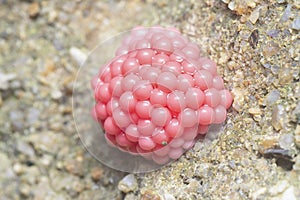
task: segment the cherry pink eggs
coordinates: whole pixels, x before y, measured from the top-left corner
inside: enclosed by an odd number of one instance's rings
[[[99,73],[92,79],[92,87],[94,92],[95,104],[92,115],[105,131],[105,137],[110,145],[135,155],[139,155],[152,160],[159,164],[163,164],[173,159],[178,159],[185,151],[193,146],[198,135],[206,133],[210,124],[219,124],[225,121],[227,110],[231,105],[233,100],[229,91],[224,88],[223,80],[217,73],[217,65],[209,59],[201,57],[199,48],[182,36],[178,30],[171,28],[154,27],[150,28],[137,27],[132,30],[130,35],[123,39],[122,43],[116,52],[116,56],[107,64],[100,68]]]

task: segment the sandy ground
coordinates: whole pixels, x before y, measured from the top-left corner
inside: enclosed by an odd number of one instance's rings
[[[300,42],[299,37],[300,21],[299,2],[290,0],[256,1],[233,0],[171,1],[134,0],[130,1],[80,1],[34,1],[0,0],[0,185],[0,200],[15,199],[145,199],[300,199],[300,93],[299,74]],[[231,90],[234,96],[234,102],[219,137],[204,142],[200,141],[179,160],[154,172],[144,174],[130,175],[110,169],[93,159],[82,146],[75,129],[72,114],[72,88],[79,65],[78,55],[84,57],[95,45],[113,35],[139,25],[149,26],[157,24],[175,26],[201,47],[203,55],[208,56],[218,63],[218,72],[223,76],[227,88]]]

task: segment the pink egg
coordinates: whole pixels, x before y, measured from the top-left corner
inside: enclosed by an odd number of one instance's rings
[[[136,57],[141,65],[147,64],[151,64],[152,62],[152,58],[154,55],[154,51],[151,49],[142,49],[140,50],[139,50]]]
[[[138,129],[137,125],[133,124],[131,124],[126,128],[125,132],[127,139],[133,142],[137,142],[139,138],[141,135],[138,130]]]
[[[231,106],[233,99],[230,92],[227,90],[222,90],[220,91],[219,92],[220,96],[221,94],[221,102],[220,104],[224,106],[225,106],[226,110],[227,109]]]
[[[200,89],[204,91],[205,90],[212,87],[213,82],[212,81],[213,77],[211,73],[209,71],[205,70],[198,70],[200,71],[196,71],[194,75],[195,83],[195,85],[199,87]]]
[[[124,133],[120,133],[120,134],[116,136],[116,140],[117,144],[121,146],[122,147],[130,147],[134,145],[134,143],[128,140],[125,134]]]
[[[112,96],[116,97],[120,97],[123,91],[121,86],[121,82],[123,78],[124,77],[119,76],[115,76],[117,77],[114,77],[111,81],[109,85],[110,92],[112,95]]]
[[[104,128],[105,132],[111,135],[117,135],[121,133],[121,132],[120,128],[116,125],[112,117],[108,117],[104,122]]]
[[[179,112],[185,108],[186,106],[185,100],[185,96],[183,92],[176,90],[167,95],[167,104],[168,108],[174,112]]]
[[[174,49],[181,49],[186,45],[186,41],[180,36],[176,36],[172,38],[171,41]]]
[[[119,104],[121,109],[124,111],[129,112],[133,112],[135,108],[136,103],[137,101],[133,95],[132,92],[128,91],[126,92],[124,92],[121,96],[119,100]]]
[[[170,154],[168,154],[170,158],[175,160],[181,157],[181,156],[184,152],[182,148],[180,147],[178,148],[172,148],[169,153]]]
[[[182,138],[174,138],[176,139],[172,139],[169,144],[170,147],[174,148],[178,148],[182,146],[185,142],[186,141]]]
[[[98,76],[94,76],[92,79],[91,84],[92,89],[95,90],[95,89],[99,83],[100,82],[100,78],[99,80]]]
[[[174,138],[179,137],[183,134],[184,129],[183,128],[180,124],[177,118],[174,118],[170,120],[169,124],[167,124],[165,128],[166,132],[166,134],[170,137]]]
[[[185,46],[182,50],[186,56],[186,57],[194,59],[198,59],[200,56],[200,51],[198,47],[194,47],[189,44],[190,45]]]
[[[170,146],[168,145],[160,147],[159,148],[154,150],[153,153],[156,155],[160,156],[164,156],[168,155],[168,154],[170,150]]]
[[[119,126],[121,128],[126,128],[131,122],[131,120],[127,112],[126,112],[122,110],[120,109],[122,108],[118,108],[114,109],[114,110],[112,114],[114,120],[117,126]]]
[[[146,120],[141,119],[139,120],[138,121],[138,125],[137,125],[139,133],[144,136],[151,136],[156,126],[153,124],[151,120],[144,119]]]
[[[126,76],[122,79],[121,84],[121,86],[123,91],[132,91],[132,90],[134,86],[140,79],[137,75],[133,74],[130,74]]]
[[[167,104],[167,94],[161,90],[157,89],[153,89],[155,90],[152,90],[150,97],[150,101],[152,105],[157,105],[166,106]]]
[[[148,40],[142,39],[140,40],[138,40],[135,44],[135,48],[133,49],[144,49],[152,47],[151,46],[150,42]]]
[[[105,133],[105,138],[108,145],[112,147],[116,147],[117,145],[116,139],[114,135],[106,134]]]
[[[97,118],[101,120],[104,120],[108,115],[106,109],[106,105],[100,102],[98,102],[95,106],[95,110]]]
[[[194,85],[194,81],[192,76],[187,74],[181,74],[176,78],[178,78],[178,82],[177,89],[183,92],[186,92],[188,89],[193,87]]]
[[[198,134],[198,125],[195,125],[192,127],[185,128],[183,133],[182,138],[186,141],[195,139]]]
[[[209,106],[214,108],[215,107],[220,104],[221,99],[221,95],[220,97],[219,91],[214,88],[210,88],[205,91],[205,99],[204,103],[208,105]]]
[[[213,77],[213,87],[218,90],[220,90],[224,89],[224,83],[222,78],[218,75],[217,75]]]
[[[202,107],[198,109],[198,116],[199,124],[202,125],[208,125],[214,122],[214,112],[213,108],[212,108],[208,106],[205,105],[203,106]]]
[[[196,69],[196,68],[194,64],[185,60],[182,62],[183,71],[186,73],[191,75],[194,74],[194,73]]]
[[[180,124],[184,127],[190,127],[194,126],[197,122],[198,121],[197,119],[197,115],[195,111],[195,110],[188,108],[184,109],[179,115],[178,118],[180,122]]]
[[[200,58],[199,61],[201,68],[208,71],[214,76],[217,74],[217,70],[216,63],[211,60],[208,58]]]
[[[119,103],[118,99],[114,98],[111,98],[109,102],[106,104],[107,113],[109,116],[113,116],[112,115],[113,110],[119,107]]]
[[[194,145],[195,144],[195,140],[189,140],[191,141],[187,141],[182,145],[183,149],[187,150],[191,149]]]
[[[153,153],[152,157],[153,161],[158,164],[161,165],[168,163],[170,159],[168,156],[164,156],[154,155]]]
[[[133,89],[133,93],[134,97],[138,100],[146,100],[150,98],[151,92],[153,90],[152,83],[151,85],[150,81],[146,80],[142,80],[138,82],[134,85]]]
[[[164,64],[166,65],[163,65],[162,70],[164,72],[170,72],[174,74],[175,75],[179,75],[181,72],[181,65],[177,62],[173,61],[169,61]]]
[[[170,112],[167,108],[163,107],[156,107],[158,108],[153,108],[151,112],[151,121],[157,126],[161,126],[161,127],[166,125],[171,120],[171,116]]]
[[[157,144],[163,145],[164,146],[168,144],[169,140],[169,138],[166,133],[164,128],[158,127],[156,128],[155,128],[153,132],[151,137],[153,141]]]
[[[160,73],[160,70],[158,68],[154,68],[143,66],[142,69],[146,68],[144,69],[147,69],[143,71],[141,70],[139,71],[142,71],[142,74],[141,72],[140,75],[141,76],[143,80],[147,80],[151,82],[149,83],[156,83],[156,81]]]
[[[176,50],[169,56],[170,60],[170,61],[174,61],[179,63],[183,62],[184,59],[185,61],[185,57],[184,53],[179,50]]]
[[[218,105],[218,106],[214,108],[215,116],[214,123],[218,124],[222,123],[226,120],[226,116],[227,112],[225,107],[221,105]]]
[[[105,65],[100,69],[99,74],[99,76],[102,82],[103,81],[104,83],[108,83],[111,79],[112,78],[111,75],[110,68],[106,65]]]
[[[164,72],[160,74],[159,75],[157,79],[158,88],[165,92],[169,92],[174,90],[175,89],[176,89],[178,82],[177,83],[177,78],[173,73],[169,72]]]
[[[164,65],[165,63],[169,61],[169,57],[166,55],[161,53],[161,54],[154,55],[152,58],[152,65],[153,67],[158,66]]]
[[[186,93],[185,96],[187,108],[188,107],[193,109],[197,109],[203,105],[205,98],[204,93],[198,88],[189,88]]]
[[[127,57],[123,56],[120,56],[119,58],[112,62],[110,66],[110,70],[112,77],[114,77],[122,74],[122,66]]]
[[[201,134],[206,134],[208,132],[209,128],[209,126],[207,125],[199,125],[198,128],[198,133]]]
[[[144,137],[140,137],[138,141],[138,143],[141,149],[145,150],[149,150],[153,149],[156,145],[150,137],[148,137],[142,136]]]
[[[127,74],[136,72],[139,66],[138,60],[135,58],[129,58],[125,60],[122,66],[122,73],[123,75],[127,75]]]
[[[152,107],[151,103],[148,101],[138,101],[135,108],[135,112],[136,112],[139,118],[144,119],[148,119],[150,116],[151,111]]]
[[[95,95],[97,99],[98,100],[104,103],[106,103],[110,100],[111,96],[110,90],[109,89],[109,85],[108,83],[104,83],[104,84],[99,86],[99,87],[97,86],[95,90]]]
[[[154,41],[153,40],[152,46],[154,49],[159,51],[160,52],[171,52],[173,50],[173,46],[172,45],[171,40],[166,37],[162,37],[158,39]]]

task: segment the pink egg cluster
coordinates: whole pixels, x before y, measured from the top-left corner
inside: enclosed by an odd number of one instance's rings
[[[223,80],[217,73],[216,63],[207,58],[200,57],[200,51],[197,45],[190,42],[175,29],[171,28],[154,27],[150,28],[136,27],[128,37],[124,38],[121,45],[117,51],[114,59],[100,69],[99,74],[93,78],[92,83],[96,104],[93,110],[93,117],[98,121],[105,131],[105,137],[110,144],[134,155],[140,155],[153,160],[159,164],[163,164],[172,159],[177,159],[188,149],[192,147],[198,134],[205,134],[210,124],[218,124],[225,121],[228,108],[232,105],[232,98],[230,92],[224,88]]]

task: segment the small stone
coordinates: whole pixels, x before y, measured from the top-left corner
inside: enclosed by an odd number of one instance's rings
[[[69,161],[65,161],[64,166],[67,171],[72,174],[79,176],[83,176],[84,174],[84,169],[82,164],[83,163],[76,160],[67,160]]]
[[[280,98],[280,93],[279,91],[275,89],[276,90],[273,90],[268,94],[264,100],[263,104],[264,102],[264,106],[265,105],[269,106],[272,105],[277,102]]]
[[[0,90],[7,90],[9,87],[9,81],[13,80],[18,76],[15,74],[11,74],[13,73],[8,74],[5,74],[0,72]]]
[[[289,18],[291,15],[291,8],[292,8],[291,4],[288,4],[280,20],[280,22],[286,22]]]
[[[72,58],[76,61],[78,65],[82,65],[87,58],[87,55],[81,50],[75,47],[71,47],[69,51],[70,54]]]
[[[233,97],[234,95],[234,100],[232,106],[235,110],[239,112],[240,111],[242,110],[242,106],[244,105],[244,95],[245,95],[243,91],[244,90],[242,90],[238,88],[234,88],[232,91]]]
[[[283,126],[284,121],[283,123],[284,118],[286,115],[286,113],[283,106],[282,105],[278,105],[274,107],[272,113],[272,118],[271,123],[275,130],[279,131],[280,130],[284,127]]]
[[[249,19],[253,25],[254,24],[255,24],[259,18],[260,14],[260,8],[256,8],[251,14],[249,18]]]
[[[26,142],[18,140],[17,143],[17,150],[21,153],[30,157],[34,157],[35,155],[35,153],[32,147],[33,146],[31,146]]]
[[[52,91],[51,94],[52,99],[56,100],[60,99],[63,95],[63,94],[60,90],[56,89]]]
[[[30,4],[28,11],[29,16],[32,18],[36,18],[39,14],[40,10],[40,7],[38,2],[32,2],[34,3]]]
[[[281,148],[286,149],[291,149],[294,145],[294,139],[292,134],[284,134],[286,135],[282,135],[279,140],[279,144]]]
[[[27,198],[28,197],[29,197],[31,190],[29,185],[27,184],[22,184],[19,189],[22,196]]]
[[[161,200],[160,196],[151,190],[147,189],[142,191],[141,192],[141,200]]]
[[[285,190],[281,197],[281,199],[292,200],[297,200],[296,194],[295,193],[294,188],[295,187],[291,186]]]
[[[168,193],[164,193],[163,198],[165,200],[176,200],[174,196],[172,194]]]
[[[119,183],[118,185],[118,189],[123,192],[126,193],[136,190],[138,186],[138,183],[134,175],[133,174],[129,174],[123,178]]]
[[[18,175],[22,175],[20,174],[24,173],[24,167],[19,163],[17,163],[13,165],[13,171]]]
[[[23,112],[19,110],[11,110],[9,113],[9,118],[11,122],[12,128],[16,131],[23,131],[24,125],[24,112]]]
[[[283,192],[289,185],[289,183],[285,180],[281,180],[283,181],[280,181],[274,186],[269,189],[269,193],[273,196],[274,196]]]
[[[299,30],[300,30],[300,17],[298,17],[293,21],[292,25],[292,29]]]
[[[263,51],[262,51],[264,56],[267,58],[273,57],[272,56],[277,54],[279,51],[279,45],[273,41],[269,41],[271,42],[265,43],[267,44],[263,46]]]
[[[248,109],[248,112],[252,115],[261,115],[262,113],[260,109],[258,108],[252,108]]]
[[[91,172],[91,176],[93,180],[93,181],[98,182],[101,178],[103,175],[103,170],[101,168],[97,167],[96,167],[92,169]]]

